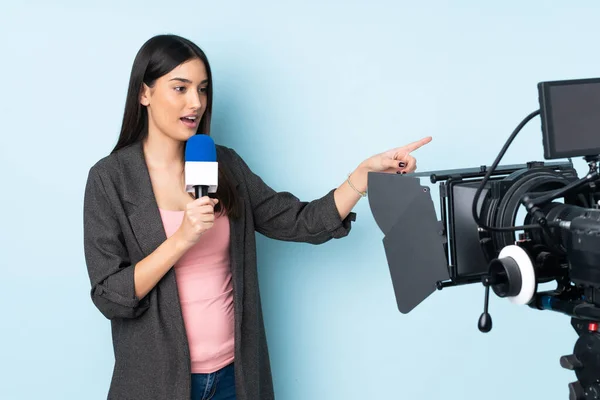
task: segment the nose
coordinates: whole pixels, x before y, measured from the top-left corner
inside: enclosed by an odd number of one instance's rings
[[[200,93],[192,91],[189,91],[190,94],[188,98],[189,105],[193,110],[197,110],[201,108],[202,107],[202,103]]]

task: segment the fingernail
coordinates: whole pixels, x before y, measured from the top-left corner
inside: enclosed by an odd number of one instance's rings
[[[399,165],[400,168],[402,168],[406,166],[407,165],[403,162],[400,162]]]

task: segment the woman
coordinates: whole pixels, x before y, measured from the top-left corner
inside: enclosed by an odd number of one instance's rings
[[[338,188],[311,202],[302,202],[288,192],[275,192],[260,179],[232,149],[217,145],[219,183],[216,195],[197,199],[185,190],[183,170],[185,142],[194,134],[210,134],[212,83],[210,66],[203,51],[188,40],[172,35],[161,35],[150,39],[140,50],[133,64],[120,136],[114,150],[90,169],[85,193],[84,216],[85,257],[92,287],[91,296],[95,305],[111,322],[115,362],[108,398],[122,400],[200,400],[268,400],[274,398],[258,285],[254,231],[276,239],[317,244],[348,235],[354,215],[351,210],[360,198],[365,196],[368,171],[399,173],[415,171],[416,163],[410,152],[429,142],[430,138],[371,157],[360,164]]]

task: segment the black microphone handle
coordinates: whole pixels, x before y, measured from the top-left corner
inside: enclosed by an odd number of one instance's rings
[[[195,191],[195,195],[197,199],[208,195],[208,186],[206,185],[195,185],[194,187]]]

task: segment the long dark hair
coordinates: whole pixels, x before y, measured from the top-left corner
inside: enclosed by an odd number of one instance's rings
[[[148,115],[146,107],[140,103],[140,94],[144,84],[151,88],[157,79],[168,73],[181,64],[192,59],[198,59],[204,63],[206,69],[208,81],[207,90],[207,103],[205,111],[198,127],[197,134],[203,134],[210,135],[210,129],[213,95],[211,67],[205,54],[195,43],[176,35],[157,35],[148,40],[139,50],[134,60],[131,72],[120,135],[112,153],[130,145],[144,140],[148,134]],[[219,183],[216,196],[219,200],[215,212],[222,212],[224,208],[230,217],[238,217],[240,212],[239,200],[235,195],[230,176],[225,166],[219,163]]]

